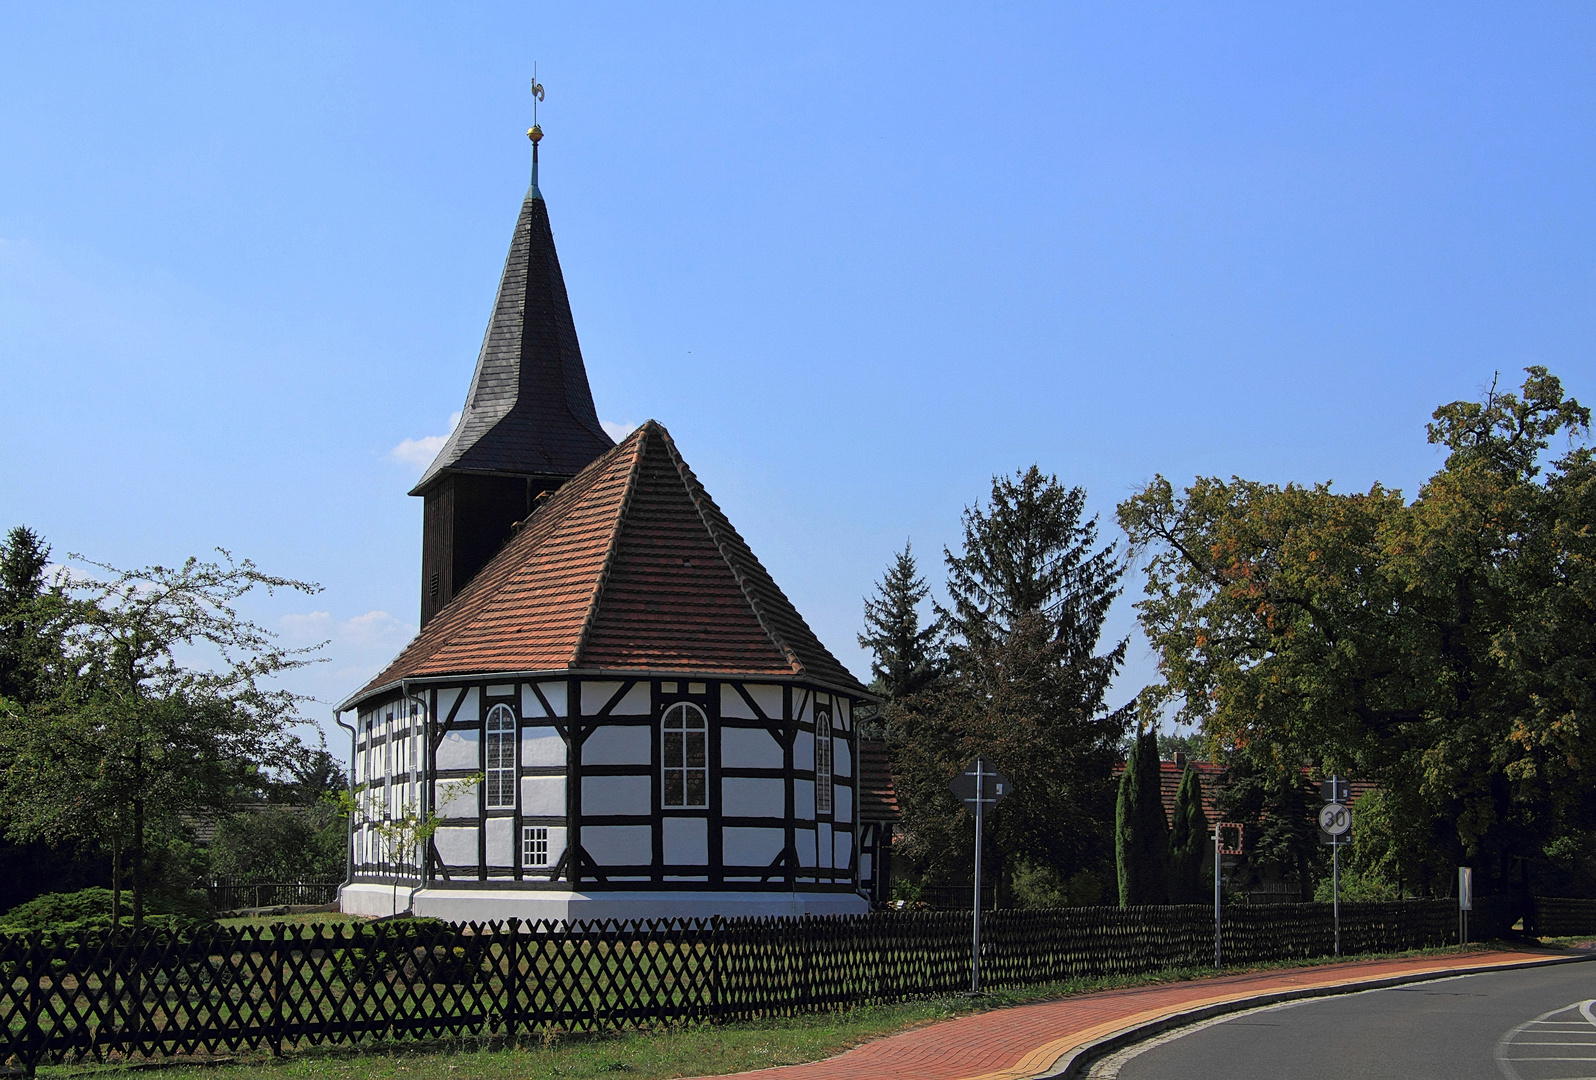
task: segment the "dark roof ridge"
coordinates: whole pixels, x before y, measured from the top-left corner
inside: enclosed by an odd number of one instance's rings
[[[794,673],[804,673],[805,667],[795,651],[774,628],[768,618],[761,600],[749,586],[743,565],[727,551],[728,545],[718,525],[705,510],[705,502],[716,506],[677,449],[667,430],[660,426],[664,444],[687,489],[688,494],[704,525],[750,606],[760,626],[787,661]],[[724,517],[715,506],[717,516]]]
[[[619,546],[619,535],[625,521],[646,452],[646,442],[650,431],[660,427],[650,419],[639,427],[637,431],[620,443],[616,449],[635,443],[636,448],[623,492],[618,504],[610,539],[578,636],[572,651],[569,667],[578,667],[597,615]]]

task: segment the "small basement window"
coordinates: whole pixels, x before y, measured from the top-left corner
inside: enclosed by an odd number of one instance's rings
[[[486,804],[487,809],[513,809],[516,801],[516,720],[513,710],[505,704],[495,704],[487,715],[485,744]]]
[[[708,773],[707,760],[707,723],[704,713],[695,705],[683,702],[671,706],[665,713],[662,723],[663,802],[664,807],[707,808]]]
[[[527,826],[523,828],[523,867],[545,867],[549,864],[548,827]]]

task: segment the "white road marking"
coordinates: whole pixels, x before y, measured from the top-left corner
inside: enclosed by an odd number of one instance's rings
[[[1518,1037],[1528,1032],[1538,1036],[1572,1035],[1582,1033],[1596,1035],[1596,1016],[1591,1008],[1596,1005],[1596,999],[1588,999],[1552,1010],[1518,1025],[1498,1040],[1494,1055],[1499,1070],[1507,1080],[1526,1080],[1513,1064],[1524,1062],[1583,1062],[1596,1061],[1596,1057],[1516,1056],[1512,1052],[1515,1048],[1533,1046],[1564,1046],[1572,1048],[1596,1048],[1596,1044],[1577,1041],[1556,1041],[1522,1040]],[[1577,1009],[1584,1022],[1550,1019]],[[1559,1027],[1573,1030],[1547,1031],[1544,1027]]]

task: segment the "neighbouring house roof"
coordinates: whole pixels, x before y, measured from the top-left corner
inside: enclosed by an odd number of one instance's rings
[[[859,821],[893,822],[901,819],[901,815],[892,782],[888,752],[885,741],[877,739],[861,739],[859,743],[858,782]]]
[[[1161,797],[1167,820],[1172,821],[1177,792],[1184,769],[1189,765],[1197,770],[1201,786],[1203,808],[1210,824],[1220,820],[1214,800],[1225,767],[1208,761],[1176,761],[1160,760],[1160,779]],[[1376,787],[1372,782],[1354,780],[1350,782],[1350,797],[1347,805],[1352,806],[1365,794]],[[1114,775],[1117,780],[1123,773],[1125,766],[1121,763],[1115,766]],[[1310,804],[1310,810],[1316,814],[1318,809],[1317,805]],[[1303,767],[1302,773],[1308,774],[1309,770]]]
[[[534,181],[523,202],[460,421],[410,494],[420,495],[442,474],[449,471],[572,476],[614,444],[601,425],[593,403],[544,200]]]
[[[803,677],[867,698],[869,694],[855,677],[825,648],[698,481],[663,426],[650,420],[546,498],[504,547],[382,672],[348,700],[344,709],[405,679],[458,674],[584,669],[703,672]]]

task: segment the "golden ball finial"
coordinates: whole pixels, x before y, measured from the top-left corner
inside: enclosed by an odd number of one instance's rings
[[[535,144],[539,143],[544,134],[541,127],[535,124],[534,126],[528,129],[527,134],[528,138]]]

